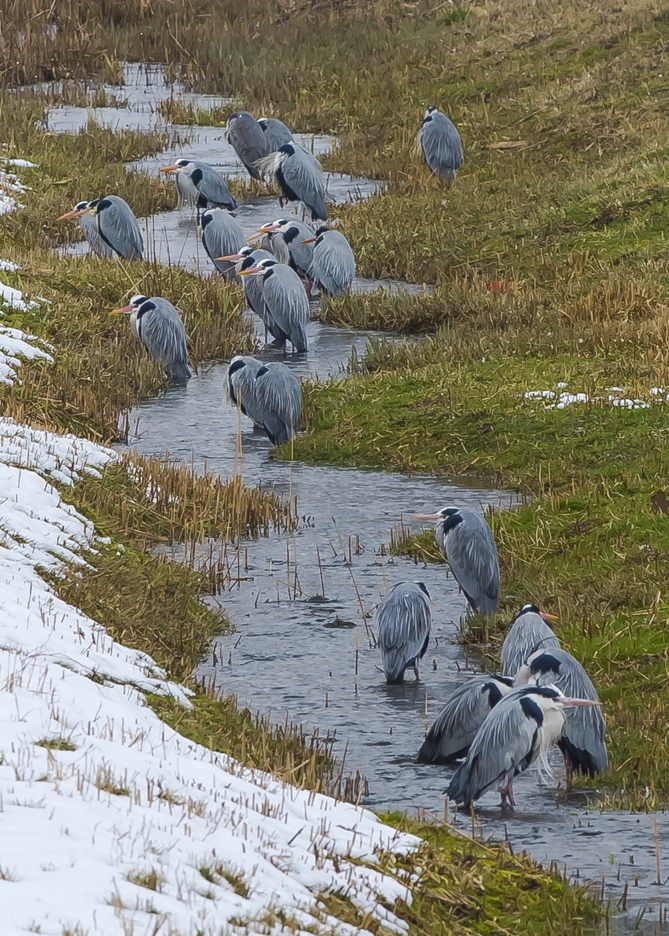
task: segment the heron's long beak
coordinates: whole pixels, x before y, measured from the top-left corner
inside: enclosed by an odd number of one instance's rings
[[[415,515],[412,515],[412,519],[418,520],[435,521],[435,522],[443,519],[441,514],[419,514]]]
[[[129,314],[134,311],[134,306],[128,304],[127,306],[115,309],[110,312],[111,315]]]
[[[237,274],[238,276],[242,276],[265,272],[263,267],[256,266],[256,267],[249,268],[245,270],[240,270]]]
[[[180,167],[176,165],[170,165],[172,166],[163,167],[158,170],[162,173],[167,173],[177,171]]]
[[[237,253],[239,254],[235,254],[217,257],[216,260],[219,261],[236,261],[244,258],[245,255]]]
[[[548,621],[557,621],[558,619],[559,618],[555,615],[544,612],[540,612],[540,616],[543,620]]]
[[[564,706],[568,707],[589,706],[600,706],[601,704],[599,701],[589,700],[571,697],[561,697],[558,701]]]
[[[314,243],[317,239],[315,236],[302,240],[302,244],[307,244]]]
[[[79,217],[84,214],[90,209],[87,208],[85,209],[73,209],[67,212],[56,219],[57,222],[68,219],[73,219]]]

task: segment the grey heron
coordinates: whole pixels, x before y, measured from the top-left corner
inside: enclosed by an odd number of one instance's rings
[[[210,166],[202,162],[180,159],[172,165],[161,168],[161,173],[174,173],[185,176],[183,192],[188,193],[194,189],[196,194],[195,201],[198,211],[209,208],[220,208],[232,211],[236,209],[237,205],[228,188],[227,184],[218,172]]]
[[[224,277],[228,278],[234,269],[234,262],[221,259],[221,255],[233,255],[246,246],[246,238],[242,229],[236,219],[225,210],[218,208],[213,208],[203,213],[200,218],[201,238],[204,249],[216,268]]]
[[[312,263],[308,273],[310,281],[316,283],[319,288],[332,295],[339,295],[345,293],[350,287],[355,279],[356,267],[354,255],[346,238],[341,232],[324,227],[320,227],[314,236],[303,241],[304,245],[314,242]]]
[[[498,554],[492,533],[484,518],[476,512],[448,507],[430,515],[416,515],[414,519],[437,521],[435,527],[435,539],[448,564],[473,611],[486,615],[494,614],[497,609],[500,579]]]
[[[430,729],[418,753],[417,762],[422,763],[448,764],[458,759],[465,757],[479,729],[494,706],[512,689],[514,684],[512,679],[493,674],[480,674],[473,677],[453,692]]]
[[[116,254],[125,260],[141,260],[143,256],[143,240],[137,219],[126,201],[118,196],[112,195],[90,201],[82,208],[77,207],[63,217],[79,217],[83,228],[89,222],[83,222],[83,215],[90,215],[99,239],[103,242],[111,253],[106,255]]]
[[[300,380],[291,369],[282,363],[274,362],[260,368],[256,375],[256,389],[257,411],[266,434],[273,445],[281,445],[293,437],[300,419],[302,408],[302,396]]]
[[[260,117],[257,121],[263,132],[267,145],[267,154],[275,152],[280,146],[293,140],[293,134],[286,124],[277,118],[272,118]]]
[[[310,316],[309,301],[303,284],[296,272],[288,266],[273,259],[262,259],[256,265],[239,271],[238,276],[258,275],[261,279],[265,306],[279,334],[279,342],[285,344],[289,340],[296,352],[307,352],[307,335],[306,331]]]
[[[419,679],[418,662],[424,655],[429,643],[431,624],[430,596],[424,583],[401,582],[394,585],[377,610],[378,635],[386,681],[391,684],[403,683],[406,669],[413,668],[417,680]]]
[[[240,407],[242,413],[252,419],[255,425],[262,429],[262,423],[259,416],[256,389],[256,377],[263,364],[252,356],[234,356],[231,361],[227,371],[226,386],[229,397],[233,404]]]
[[[455,179],[457,171],[464,161],[461,138],[456,127],[447,116],[431,105],[426,109],[423,121],[417,137],[417,144],[420,148],[430,171],[441,181],[451,181]]]
[[[541,776],[552,773],[548,760],[549,749],[560,740],[565,722],[565,708],[598,705],[591,700],[566,697],[555,686],[527,686],[508,692],[489,713],[471,745],[466,760],[458,767],[445,793],[457,804],[467,808],[498,783],[503,803],[514,806],[513,779],[536,762]]]
[[[70,219],[78,219],[82,232],[92,251],[97,255],[101,257],[105,257],[114,256],[114,251],[102,238],[98,232],[96,218],[88,211],[90,202],[84,201],[80,201],[74,208],[60,216],[56,221],[60,221]]]
[[[279,345],[285,342],[280,331],[275,324],[265,305],[262,280],[258,277],[244,275],[244,271],[257,266],[262,259],[273,259],[273,255],[267,251],[262,249],[252,250],[249,246],[244,246],[235,254],[218,257],[219,262],[231,261],[235,263],[235,270],[238,275],[242,274],[242,282],[246,301],[253,312],[258,316],[265,326],[265,340],[267,340],[267,332],[271,333],[275,343]]]
[[[318,171],[314,164],[314,158],[295,143],[290,142],[282,145],[276,152],[257,161],[256,166],[263,175],[268,176],[276,182],[282,193],[280,200],[282,207],[284,200],[301,202],[305,211],[310,211],[312,220],[320,219],[326,221],[328,216],[325,198],[325,186],[322,172]]]
[[[505,638],[501,652],[502,671],[504,675],[514,678],[523,664],[527,661],[531,654],[540,649],[551,649],[560,647],[560,642],[547,622],[557,620],[556,616],[541,611],[536,605],[526,604],[520,610],[515,617],[511,628]]]
[[[143,295],[135,295],[125,307],[113,310],[112,314],[129,314],[131,328],[154,360],[161,363],[168,378],[178,382],[187,381],[192,375],[188,362],[187,339],[185,328],[178,311],[169,301],[161,297],[147,297]]]
[[[271,223],[263,225],[254,237],[259,234],[268,235],[269,245],[276,260],[292,267],[302,279],[306,277],[313,258],[313,248],[310,243],[314,233],[305,223],[297,220],[279,219]]]
[[[606,728],[600,707],[593,707],[568,710],[562,735],[557,743],[563,755],[568,772],[579,772],[591,777],[608,769],[608,757],[606,745]],[[543,685],[551,684],[567,695],[599,702],[597,691],[584,668],[573,656],[563,649],[555,648],[549,650],[541,649],[530,655],[526,663],[519,669],[513,685],[520,686],[528,684]]]
[[[226,126],[226,138],[249,173],[252,178],[260,180],[260,173],[255,163],[269,153],[266,137],[261,127],[254,117],[247,111],[240,111],[228,115]]]

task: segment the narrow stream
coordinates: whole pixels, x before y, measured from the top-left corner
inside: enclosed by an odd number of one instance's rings
[[[241,470],[246,484],[264,483],[283,495],[296,497],[301,518],[298,531],[289,537],[274,535],[247,544],[239,559],[239,572],[225,594],[216,599],[231,620],[236,632],[217,640],[199,672],[253,710],[337,735],[336,754],[368,778],[369,790],[363,801],[375,809],[423,810],[442,816],[444,790],[452,771],[413,762],[425,730],[448,695],[478,664],[456,640],[466,603],[444,568],[384,556],[380,550],[403,515],[451,504],[477,509],[489,504],[508,509],[514,498],[468,481],[466,485],[432,477],[320,467],[270,459],[270,444],[243,419]],[[541,863],[557,862],[575,880],[596,882],[614,910],[625,892],[629,912],[620,914],[611,927],[622,933],[661,933],[669,872],[669,815],[655,813],[663,886],[658,886],[652,816],[586,808],[583,794],[560,794],[553,786],[539,787],[534,771],[516,781],[517,810],[501,813],[498,794],[485,795],[478,810],[484,838],[509,839],[514,850],[526,850]],[[224,362],[204,365],[186,387],[173,387],[130,413],[131,445],[144,455],[168,454],[229,477],[234,469],[239,414],[223,401]],[[378,652],[367,632],[374,627],[372,611],[392,583],[407,579],[425,581],[434,602],[432,639],[421,669],[421,681],[391,688],[385,685]],[[361,357],[370,334],[310,323],[309,353],[284,359],[302,377],[337,378],[345,369],[353,347]],[[199,246],[191,213],[172,211],[145,221],[149,255],[163,262],[211,271],[211,264]],[[185,148],[141,161],[135,169],[151,173],[178,155],[192,155],[234,174],[239,167],[219,128],[196,128]],[[273,197],[241,204],[236,216],[248,234],[283,213]],[[372,195],[378,183],[332,175],[329,181],[330,198],[339,201]],[[49,124],[60,131],[76,129],[74,107],[66,115],[52,109]],[[385,288],[420,290],[410,285],[357,281],[356,289]],[[305,140],[318,153],[332,144],[328,137]],[[471,828],[470,816],[454,817],[463,832]],[[564,776],[558,752],[552,760],[558,777]],[[260,351],[262,360],[277,359],[278,351]],[[154,93],[147,109],[153,120],[157,105]],[[133,72],[141,84],[149,73]]]

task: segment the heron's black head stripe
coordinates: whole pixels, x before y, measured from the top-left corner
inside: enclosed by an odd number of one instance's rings
[[[235,112],[233,113],[232,113],[228,116],[227,121],[238,118],[240,116],[239,112]]]
[[[232,375],[246,366],[246,362],[240,358],[231,364],[228,370],[228,377],[231,377]]]
[[[246,256],[241,265],[241,270],[248,269],[255,266],[256,262],[255,258],[250,255]]]
[[[422,125],[424,125],[433,120],[433,119],[432,115],[428,115],[422,120]]]
[[[203,213],[200,220],[201,228],[204,230],[213,220],[213,216],[209,213]]]
[[[492,708],[499,702],[502,697],[502,693],[498,685],[494,682],[484,683],[483,690],[488,692],[488,699],[490,708]]]
[[[418,587],[423,591],[428,598],[430,597],[429,592],[424,582],[417,582]]]
[[[265,281],[271,277],[273,274],[274,276],[274,271],[272,267],[269,267],[263,276],[263,281]]]
[[[155,309],[156,307],[154,302],[150,300],[147,300],[139,306],[137,313],[137,321],[139,322],[143,315],[148,312]]]
[[[543,713],[539,705],[529,696],[523,696],[520,700],[520,704],[525,716],[529,719],[534,719],[538,726],[543,726],[544,717]]]
[[[448,515],[443,522],[443,528],[444,534],[447,534],[458,526],[463,520],[462,516],[458,512]]]
[[[74,210],[82,210],[87,207],[89,203],[85,201],[81,201],[74,206]]]
[[[201,168],[197,168],[191,173],[190,177],[193,184],[197,186],[202,180],[203,176],[203,172]]]
[[[104,199],[93,202],[91,204],[96,206],[98,211],[101,211],[112,206],[113,203],[108,198],[104,198]]]
[[[540,614],[540,610],[538,606],[530,604],[526,604],[528,605],[523,606],[517,614],[516,619],[525,613],[529,613]]]
[[[323,241],[323,235],[319,235],[321,236],[318,236],[315,242],[314,247],[316,247],[320,245]]]
[[[530,663],[531,674],[541,673],[544,674],[551,672],[558,674],[560,670],[561,665],[560,661],[551,654],[546,651]]]
[[[286,143],[279,147],[278,152],[285,154],[290,156],[295,155],[296,150],[295,147],[292,143]]]
[[[295,226],[290,226],[287,230],[283,232],[283,236],[286,243],[292,243],[293,240],[300,235],[300,230]]]
[[[265,374],[268,373],[268,367],[266,366],[262,366],[256,373],[256,379]]]

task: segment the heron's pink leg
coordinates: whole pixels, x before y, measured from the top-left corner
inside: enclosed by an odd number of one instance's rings
[[[513,791],[513,775],[507,772],[504,777],[503,782],[499,789],[502,799],[502,806],[508,801],[509,806],[515,806],[515,801]]]

